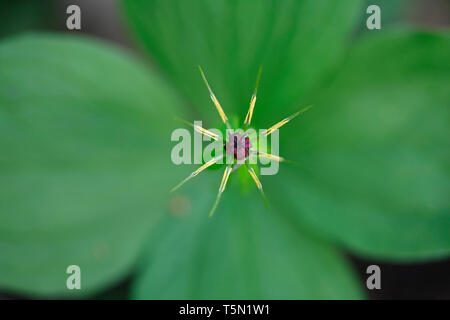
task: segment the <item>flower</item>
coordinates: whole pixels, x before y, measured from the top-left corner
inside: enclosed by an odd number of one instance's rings
[[[250,141],[249,132],[235,130],[235,133],[228,133],[228,140],[224,140],[214,133],[200,126],[188,123],[198,132],[223,143],[223,148],[226,154],[231,156],[232,162],[227,165],[220,184],[218,194],[209,215],[212,216],[226,187],[230,174],[237,169],[244,163],[250,176],[254,181],[264,200],[267,203],[266,197],[264,193],[262,185],[254,169],[250,164],[250,158],[252,155],[270,160],[280,162],[285,160],[281,157],[258,150],[257,143],[252,144]],[[199,66],[200,73],[209,91],[210,96],[223,122],[229,130],[231,126],[226,115],[211,88],[207,80],[201,67]],[[224,159],[224,154],[220,153],[192,173],[171,190],[172,192],[176,190],[192,178],[196,176],[204,170]],[[245,118],[244,123],[245,129],[250,126],[257,97],[257,91],[262,69],[260,68],[258,74],[254,91],[251,97],[249,109]],[[275,124],[264,132],[264,137],[268,136],[302,113],[310,109],[313,106],[308,106]]]

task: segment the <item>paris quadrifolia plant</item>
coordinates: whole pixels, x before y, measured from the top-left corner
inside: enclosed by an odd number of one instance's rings
[[[171,192],[175,191],[188,181],[193,178],[206,169],[217,164],[221,164],[225,161],[225,168],[216,198],[209,215],[211,217],[214,213],[225,190],[230,174],[243,165],[245,166],[248,173],[256,185],[267,207],[268,202],[263,189],[262,183],[258,177],[259,167],[257,166],[258,160],[294,163],[281,157],[275,152],[267,152],[267,137],[296,117],[310,109],[312,105],[306,107],[283,119],[267,129],[260,129],[258,136],[256,130],[250,126],[256,104],[258,87],[262,71],[262,67],[259,68],[253,93],[250,100],[249,108],[244,120],[243,128],[232,128],[229,120],[206,78],[201,66],[198,66],[202,78],[209,92],[210,97],[219,114],[221,120],[226,127],[225,139],[219,130],[209,130],[204,128],[198,124],[179,119],[184,123],[193,127],[195,131],[212,139],[218,148],[214,149],[214,155],[207,161],[172,189]],[[274,143],[278,143],[277,138]]]
[[[450,170],[449,127],[450,29],[396,28],[402,21],[383,22],[381,30],[366,30],[367,0],[299,0],[117,0],[117,12],[127,29],[117,20],[114,29],[121,32],[99,41],[96,25],[82,19],[98,9],[84,4],[81,8],[82,30],[65,30],[65,10],[26,10],[26,14],[53,13],[58,33],[31,27],[31,33],[6,32],[8,23],[23,21],[23,1],[0,1],[0,11],[9,13],[0,31],[0,292],[27,297],[111,297],[110,289],[130,278],[130,285],[119,293],[134,299],[230,300],[275,299],[358,299],[366,297],[366,273],[357,274],[347,256],[391,263],[421,263],[450,257]],[[70,290],[66,283],[75,264],[81,271],[81,289]],[[172,121],[173,115],[183,116],[192,127]],[[283,157],[300,162],[301,168],[291,167]],[[270,203],[270,215],[264,209],[265,194]],[[175,194],[169,190],[185,177]],[[387,3],[382,9],[385,20],[389,15]],[[126,43],[107,43],[112,40],[130,40]]]

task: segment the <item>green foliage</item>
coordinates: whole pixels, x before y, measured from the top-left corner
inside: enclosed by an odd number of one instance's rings
[[[450,46],[449,35],[405,31],[367,38],[355,46],[343,64],[335,80],[317,96],[317,107],[299,128],[287,127],[283,137],[290,144],[298,147],[295,157],[302,165],[302,170],[281,170],[280,178],[285,177],[288,183],[283,183],[285,192],[291,195],[289,199],[296,212],[296,219],[306,221],[319,230],[343,243],[349,248],[363,255],[400,260],[421,259],[446,256],[450,253],[449,174],[450,153],[448,147],[450,140],[449,118]]]
[[[166,196],[163,178],[169,171],[167,138],[170,119],[168,111],[179,105],[165,85],[151,74],[146,66],[132,62],[130,58],[111,47],[84,39],[50,35],[33,35],[20,37],[2,43],[0,50],[0,144],[1,151],[0,165],[0,285],[4,288],[23,291],[32,294],[73,294],[66,289],[66,267],[72,264],[80,265],[82,272],[82,292],[91,293],[111,283],[126,274],[135,261],[140,245],[145,238],[151,224],[158,219],[160,210],[155,210],[154,198]]]
[[[124,0],[123,5],[127,14],[129,24],[142,45],[160,65],[203,118],[213,125],[218,122],[216,113],[209,100],[196,66],[201,64],[212,87],[226,112],[240,116],[243,123],[259,67],[263,67],[258,100],[253,122],[258,127],[268,127],[274,120],[297,111],[298,107],[312,104],[304,98],[309,90],[315,87],[318,83],[337,62],[358,16],[363,11],[360,0],[337,1],[319,0],[263,0],[230,1],[226,0],[195,0],[191,1],[177,0]]]
[[[186,188],[179,196],[185,197],[191,207],[183,212],[183,216],[176,218],[169,218],[161,225],[160,234],[151,242],[156,244],[149,252],[148,263],[142,266],[142,272],[135,285],[135,298],[142,299],[227,299],[231,298],[236,299],[355,299],[361,297],[359,286],[343,258],[334,250],[311,235],[306,231],[291,224],[277,212],[268,212],[256,191],[249,195],[240,193],[236,182],[227,186],[226,197],[212,219],[208,219],[205,214],[209,211],[216,193],[210,190],[218,183],[219,176],[211,174],[214,178],[208,177],[192,181],[191,188]]]

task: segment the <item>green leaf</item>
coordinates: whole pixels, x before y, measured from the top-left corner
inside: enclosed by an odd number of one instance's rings
[[[208,219],[208,213],[214,201],[215,193],[219,184],[221,173],[213,174],[196,177],[190,184],[173,197],[173,202],[178,204],[178,216],[167,219],[151,242],[158,245],[148,249],[149,254],[134,287],[134,297],[138,299],[317,299],[325,298],[330,299],[344,298],[353,299],[361,297],[360,287],[345,260],[334,250],[303,230],[283,219],[279,212],[267,212],[255,187],[252,193],[243,196],[239,191],[236,173],[232,174],[229,184],[213,217]]]
[[[297,110],[298,106],[310,104],[306,97],[307,93],[314,88],[337,62],[345,46],[345,41],[362,11],[361,1],[305,0],[195,0],[191,1],[179,0],[123,0],[129,24],[142,44],[188,99],[195,111],[199,112],[204,120],[220,122],[196,66],[202,65],[210,84],[228,116],[234,114],[240,117],[242,123],[248,108],[259,66],[263,66],[263,70],[253,124],[268,126],[275,120],[273,116],[282,117]]]
[[[166,180],[170,174],[169,143],[172,110],[180,104],[171,90],[142,64],[133,62],[132,58],[107,45],[76,36],[38,35],[21,36],[0,44],[0,167],[0,286],[7,290],[32,295],[59,295],[90,294],[118,280],[129,272],[134,263],[139,250],[151,227],[159,218],[165,195],[169,189]],[[70,265],[80,265],[82,290],[69,291],[66,287],[66,268]]]
[[[317,105],[303,121],[301,125],[288,127],[281,134],[281,139],[286,139],[295,160],[302,164],[302,168],[292,175],[283,170],[280,177],[283,181],[284,190],[296,209],[295,216],[302,223],[306,222],[359,254],[389,259],[404,260],[417,260],[448,256],[450,252],[450,203],[448,191],[450,187],[449,116],[450,92],[448,86],[450,79],[450,34],[437,34],[404,31],[368,38],[354,48],[336,78],[317,98]]]

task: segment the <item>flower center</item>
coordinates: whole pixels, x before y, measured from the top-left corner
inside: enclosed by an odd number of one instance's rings
[[[227,154],[232,155],[233,155],[235,159],[240,160],[248,158],[251,146],[250,141],[248,136],[247,138],[247,133],[242,134],[236,133],[229,135],[229,139],[227,145],[226,143],[224,147],[225,149]]]

